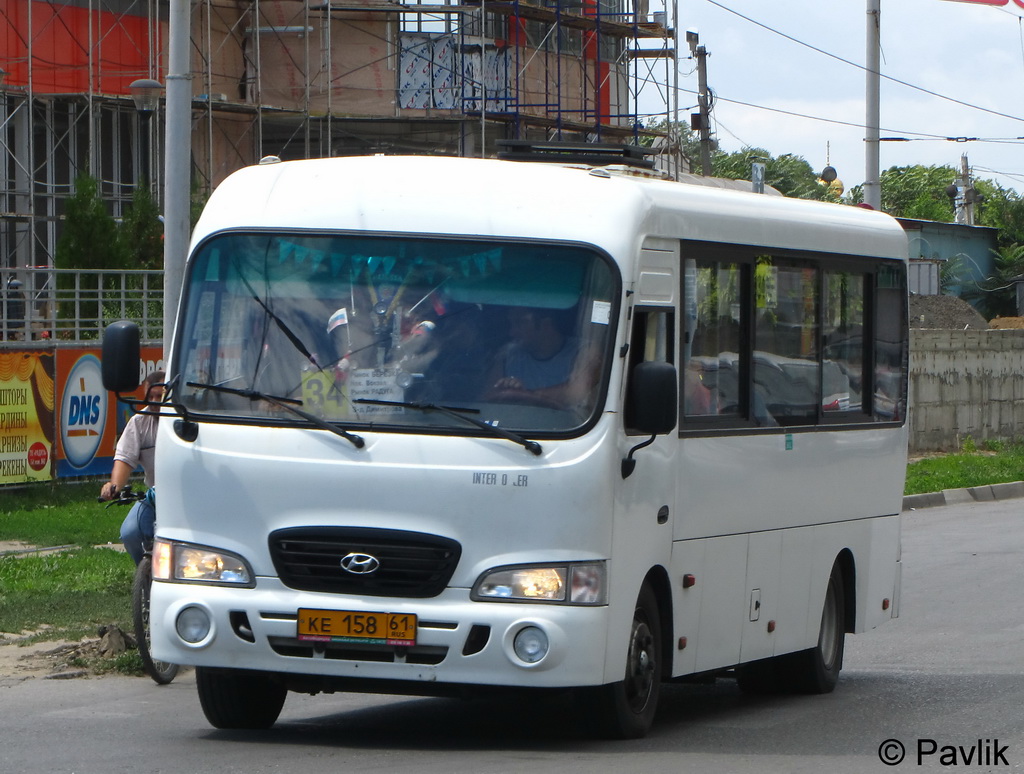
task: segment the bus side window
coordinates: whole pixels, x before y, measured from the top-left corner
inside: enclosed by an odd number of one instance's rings
[[[745,368],[742,358],[743,348],[745,267],[731,261],[686,259],[685,264],[685,327],[683,347],[683,410],[686,417],[693,418],[741,415],[745,400]]]
[[[866,331],[865,311],[869,295],[866,289],[869,275],[863,273],[827,270],[824,275],[825,287],[823,302],[822,408],[824,413],[841,412],[863,412],[865,404],[864,387],[870,382],[866,377],[865,339]]]
[[[902,421],[906,416],[906,385],[908,365],[907,296],[905,275],[898,268],[882,267],[877,276],[875,315],[873,394],[871,400],[873,417],[877,421]]]
[[[818,308],[819,301],[818,270],[808,264],[758,255],[755,273],[758,278],[755,317],[752,367],[755,414],[754,418],[759,425],[767,423],[757,416],[759,397],[763,400],[769,416],[783,425],[816,423],[821,398]]]
[[[642,362],[674,362],[674,310],[669,308],[633,309],[633,324],[630,343],[628,367],[630,374],[635,366]],[[636,434],[631,405],[627,395],[624,420],[627,433]]]

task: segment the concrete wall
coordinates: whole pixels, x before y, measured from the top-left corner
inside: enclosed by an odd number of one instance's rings
[[[979,445],[986,440],[1010,440],[1024,438],[1024,330],[958,330],[912,329],[910,360],[910,453],[957,449],[968,435]]]

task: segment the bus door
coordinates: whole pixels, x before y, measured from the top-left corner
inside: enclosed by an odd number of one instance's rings
[[[676,474],[678,440],[676,428],[653,437],[637,428],[630,393],[633,384],[627,376],[625,390],[623,456],[631,455],[636,464],[627,475],[625,467],[616,530],[615,562],[619,566],[632,568],[642,576],[657,563],[667,568],[671,554],[672,523],[676,513]],[[678,330],[677,305],[680,285],[678,240],[647,238],[642,248],[633,286],[629,323],[627,359],[627,373],[632,373],[639,363],[660,362],[675,365]]]

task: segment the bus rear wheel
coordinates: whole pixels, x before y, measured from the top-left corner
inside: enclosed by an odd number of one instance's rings
[[[829,693],[836,687],[843,662],[846,626],[844,579],[838,560],[834,565],[828,583],[824,600],[817,647],[790,655],[788,667],[791,687],[794,692],[812,694]]]
[[[581,704],[585,712],[596,713],[599,729],[605,737],[622,738],[639,738],[645,736],[651,728],[659,700],[662,662],[661,627],[657,600],[651,588],[646,584],[642,589],[636,604],[630,629],[624,680],[615,683],[580,692]]]
[[[737,684],[743,692],[752,694],[785,693],[821,694],[831,692],[837,683],[842,666],[845,643],[845,600],[843,576],[840,564],[836,562],[830,575],[823,604],[817,645],[810,649],[745,664],[736,669]]]
[[[267,674],[243,670],[218,669],[196,667],[196,682],[201,706],[209,723],[217,729],[267,729],[275,723],[283,707],[287,694],[287,688]]]

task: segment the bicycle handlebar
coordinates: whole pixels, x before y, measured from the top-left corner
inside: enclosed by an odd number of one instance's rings
[[[125,486],[117,493],[116,497],[106,500],[100,496],[97,497],[97,502],[107,502],[106,508],[112,505],[132,505],[146,498],[146,491],[134,491],[130,484]]]

